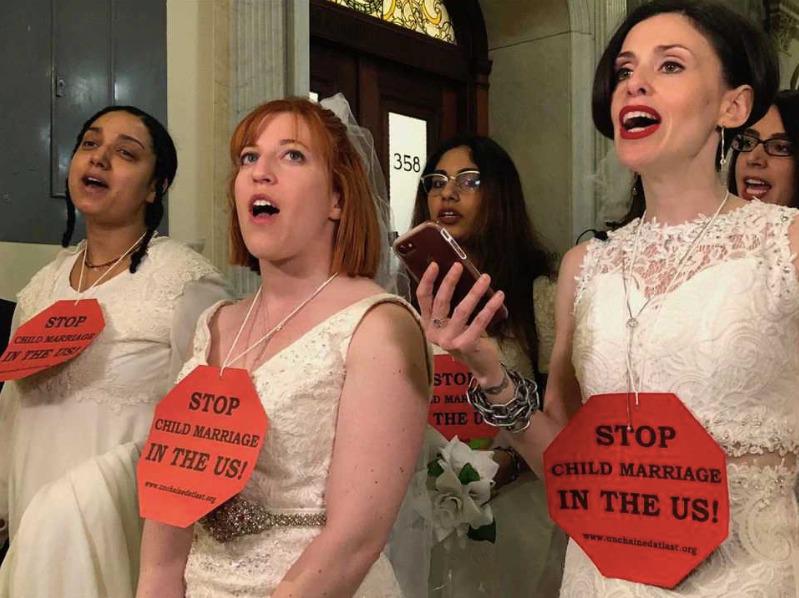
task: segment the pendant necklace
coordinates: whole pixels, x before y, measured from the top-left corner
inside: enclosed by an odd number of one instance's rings
[[[628,339],[626,361],[628,384],[628,395],[631,391],[635,394],[636,407],[639,403],[639,388],[633,373],[632,355],[634,334],[640,323],[639,319],[642,313],[650,304],[656,295],[654,294],[647,298],[643,305],[634,313],[631,306],[629,288],[632,283],[632,278],[637,257],[641,231],[646,215],[645,211],[636,229],[632,252],[628,270],[629,274],[625,271],[623,259],[622,268],[622,280],[624,288],[624,295],[627,314],[626,326],[628,333]],[[682,273],[689,257],[704,235],[716,220],[729,198],[730,194],[728,190],[724,198],[712,216],[704,225],[677,262],[676,268],[663,293],[657,297],[666,297]],[[630,405],[628,400],[628,420],[631,421]],[[638,379],[639,384],[643,377],[643,370]],[[657,317],[652,329],[657,325]],[[628,283],[628,275],[631,283]],[[661,312],[659,310],[658,319]]]

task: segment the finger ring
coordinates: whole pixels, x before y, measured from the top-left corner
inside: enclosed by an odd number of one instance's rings
[[[442,319],[434,318],[432,320],[432,325],[436,328],[443,328],[446,324],[447,319],[446,318]]]

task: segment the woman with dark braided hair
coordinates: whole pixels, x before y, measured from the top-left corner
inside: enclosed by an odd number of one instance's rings
[[[145,439],[155,403],[168,389],[188,353],[197,317],[207,306],[228,295],[218,271],[201,256],[176,241],[155,235],[164,211],[163,199],[177,171],[177,154],[169,133],[156,119],[135,107],[114,106],[105,108],[86,121],[77,138],[68,173],[67,187],[68,225],[61,244],[69,245],[78,211],[86,223],[86,239],[61,251],[52,262],[39,271],[19,294],[15,327],[59,300],[96,298],[101,307],[106,326],[90,347],[69,362],[5,385],[0,398],[0,536],[10,535],[13,555],[15,533],[19,530],[25,510],[40,489],[91,458],[129,442]],[[18,559],[31,558],[16,550]]]
[[[129,272],[134,273],[147,253],[148,246],[162,220],[164,211],[163,200],[165,194],[174,179],[177,169],[177,156],[173,141],[166,130],[154,117],[133,106],[109,106],[98,112],[84,124],[77,138],[73,153],[73,160],[83,152],[94,149],[96,144],[91,137],[101,127],[97,127],[97,122],[107,115],[109,119],[139,120],[150,136],[153,149],[160,148],[154,155],[154,162],[151,178],[148,182],[150,194],[143,201],[144,215],[143,219],[145,230],[143,238],[130,253],[129,264]],[[92,182],[76,168],[70,168],[68,183],[66,189],[67,219],[67,228],[62,238],[62,246],[66,247],[70,244],[76,220],[75,208],[70,189],[70,184],[79,185],[86,178],[87,187],[104,188],[102,180]],[[124,148],[120,148],[120,154],[129,161],[137,156]],[[143,149],[143,145],[134,137],[126,135],[122,138],[133,144],[134,150],[137,143]],[[88,221],[91,216],[84,214]],[[84,155],[91,160],[89,153]]]

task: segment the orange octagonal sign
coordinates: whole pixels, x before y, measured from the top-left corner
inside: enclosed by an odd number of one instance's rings
[[[148,438],[137,466],[137,482],[141,517],[180,527],[187,527],[243,490],[252,474],[268,428],[267,417],[248,372],[238,368],[226,368],[223,373],[216,367],[198,366],[172,389],[157,405]]]
[[[434,356],[435,366],[433,395],[428,413],[428,423],[435,428],[449,441],[456,436],[460,439],[470,443],[475,448],[488,448],[499,429],[484,422],[481,416],[468,402],[466,394],[472,376],[468,368],[463,364],[447,354],[440,354]]]
[[[620,393],[592,396],[544,452],[544,462],[549,513],[553,519],[585,552],[604,576],[669,588],[673,588],[704,560],[727,538],[729,526],[729,503],[725,453],[676,396],[665,393],[640,393],[638,406],[633,395]]]
[[[18,327],[0,358],[0,381],[18,380],[73,359],[91,344],[106,326],[99,302],[95,299],[59,300]]]

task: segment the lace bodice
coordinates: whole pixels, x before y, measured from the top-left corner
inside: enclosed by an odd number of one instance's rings
[[[178,369],[172,361],[173,333],[177,333],[189,340],[197,316],[209,303],[203,299],[193,302],[192,293],[183,293],[195,281],[206,280],[209,290],[197,289],[198,294],[210,296],[215,300],[224,295],[224,283],[215,268],[198,254],[187,247],[166,237],[157,237],[151,243],[146,257],[135,274],[125,271],[83,295],[99,299],[106,324],[102,333],[83,353],[63,367],[58,367],[20,382],[20,388],[27,401],[46,400],[54,394],[62,395],[67,388],[77,401],[90,400],[118,409],[124,406],[155,402],[168,390]],[[24,322],[59,299],[76,299],[82,296],[70,287],[69,274],[83,247],[83,242],[76,247],[62,251],[55,260],[38,272],[19,295],[20,322]],[[177,305],[182,299],[197,304],[187,310],[192,316],[184,318]],[[187,352],[188,346],[179,348],[183,354]],[[175,330],[175,324],[182,326],[183,330]]]
[[[755,201],[718,217],[688,257],[682,273],[666,294],[678,262],[707,221],[704,217],[675,227],[644,223],[629,288],[631,310],[639,323],[632,336],[632,367],[641,391],[674,392],[732,459],[728,459],[731,522],[729,538],[673,591],[602,577],[577,544],[571,541],[567,554],[561,598],[600,596],[611,598],[635,598],[761,596],[765,598],[797,598],[799,594],[799,522],[795,492],[799,438],[799,284],[787,233],[798,211]],[[626,360],[629,336],[622,273],[629,270],[638,219],[601,241],[590,242],[577,283],[572,359],[584,401],[595,394],[628,391]],[[650,297],[648,306],[636,316]]]
[[[241,496],[267,508],[270,512],[309,513],[323,512],[325,508],[325,493],[335,437],[339,401],[346,374],[346,360],[351,338],[364,315],[377,304],[384,302],[399,303],[415,314],[405,301],[393,295],[381,294],[363,299],[329,317],[255,369],[251,377],[269,419],[269,428],[253,474]],[[268,596],[319,531],[318,527],[278,527],[223,543],[215,541],[202,525],[195,525],[195,537],[186,570],[187,597],[251,596]],[[366,598],[399,595],[394,576],[385,557],[380,557],[356,596]],[[210,341],[209,321],[220,305],[205,311],[197,327],[194,356],[184,365],[181,378],[201,364],[206,364]]]
[[[799,397],[796,392],[799,369],[799,287],[788,240],[788,229],[797,211],[756,201],[718,217],[686,260],[683,272],[667,295],[663,295],[682,255],[702,228],[704,218],[674,227],[645,222],[641,231],[638,254],[629,291],[633,315],[652,296],[633,335],[632,365],[641,390],[675,393],[731,456],[769,452],[784,454],[799,450]],[[602,241],[591,241],[578,280],[574,312],[576,323],[573,345],[573,361],[584,399],[599,393],[626,391],[627,317],[621,271],[629,267],[638,219]]]
[[[93,343],[74,360],[4,386],[0,398],[0,520],[8,518],[12,536],[28,504],[41,487],[60,477],[75,466],[122,443],[145,439],[155,403],[164,395],[190,350],[191,339],[198,316],[206,307],[229,294],[218,272],[204,258],[177,242],[164,237],[154,239],[136,274],[125,272],[94,288],[87,296],[98,299],[107,325]],[[80,295],[69,286],[69,275],[82,246],[61,251],[55,260],[38,272],[18,296],[15,324],[21,324],[59,299],[77,299]]]

